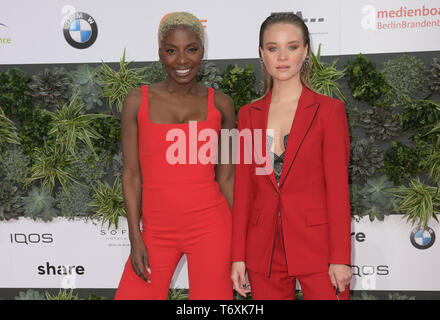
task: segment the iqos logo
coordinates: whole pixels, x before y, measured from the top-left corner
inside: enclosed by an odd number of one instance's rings
[[[10,242],[13,243],[28,245],[43,243],[53,243],[54,239],[53,238],[53,234],[49,233],[41,233],[43,234],[37,233],[11,233],[10,236]]]

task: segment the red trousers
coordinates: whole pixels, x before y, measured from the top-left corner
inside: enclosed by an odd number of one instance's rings
[[[252,292],[253,299],[258,300],[295,300],[296,279],[300,283],[303,296],[305,300],[337,300],[336,294],[327,271],[319,273],[290,276],[288,273],[285,251],[282,238],[282,230],[281,217],[278,215],[277,230],[275,237],[275,245],[272,259],[270,276],[268,277],[264,274],[247,269]],[[349,285],[339,295],[339,300],[349,300]]]
[[[189,300],[231,300],[233,296],[232,282],[230,278],[231,268],[231,214],[226,200],[222,205],[213,207],[209,210],[198,211],[184,214],[178,214],[168,217],[168,222],[159,216],[157,225],[153,214],[148,217],[146,225],[147,229],[142,235],[148,251],[151,274],[151,284],[139,278],[132,268],[130,256],[127,261],[114,300],[167,300],[171,280],[177,265],[183,254],[187,256],[189,287]]]

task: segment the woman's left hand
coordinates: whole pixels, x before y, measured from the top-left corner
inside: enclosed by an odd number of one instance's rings
[[[330,264],[329,269],[329,275],[331,282],[335,288],[337,286],[341,292],[345,291],[345,287],[350,283],[352,275],[352,271],[351,267],[344,264]]]

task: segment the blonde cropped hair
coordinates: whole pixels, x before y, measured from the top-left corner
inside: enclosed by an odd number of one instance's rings
[[[202,25],[199,19],[192,14],[187,12],[174,12],[165,16],[160,23],[158,33],[158,37],[159,47],[160,49],[162,41],[168,34],[168,33],[177,27],[185,27],[192,31],[198,37],[200,41],[202,46],[204,46],[204,30]]]

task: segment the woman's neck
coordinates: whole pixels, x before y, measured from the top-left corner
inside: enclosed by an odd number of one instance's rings
[[[303,85],[302,84],[299,77],[295,77],[289,80],[282,81],[274,79],[271,98],[271,102],[276,104],[283,103],[288,103],[293,101],[297,101],[301,95]]]
[[[165,89],[168,93],[179,94],[197,94],[200,86],[196,79],[188,83],[182,84],[175,82],[172,78],[168,76],[163,82],[164,87]]]

